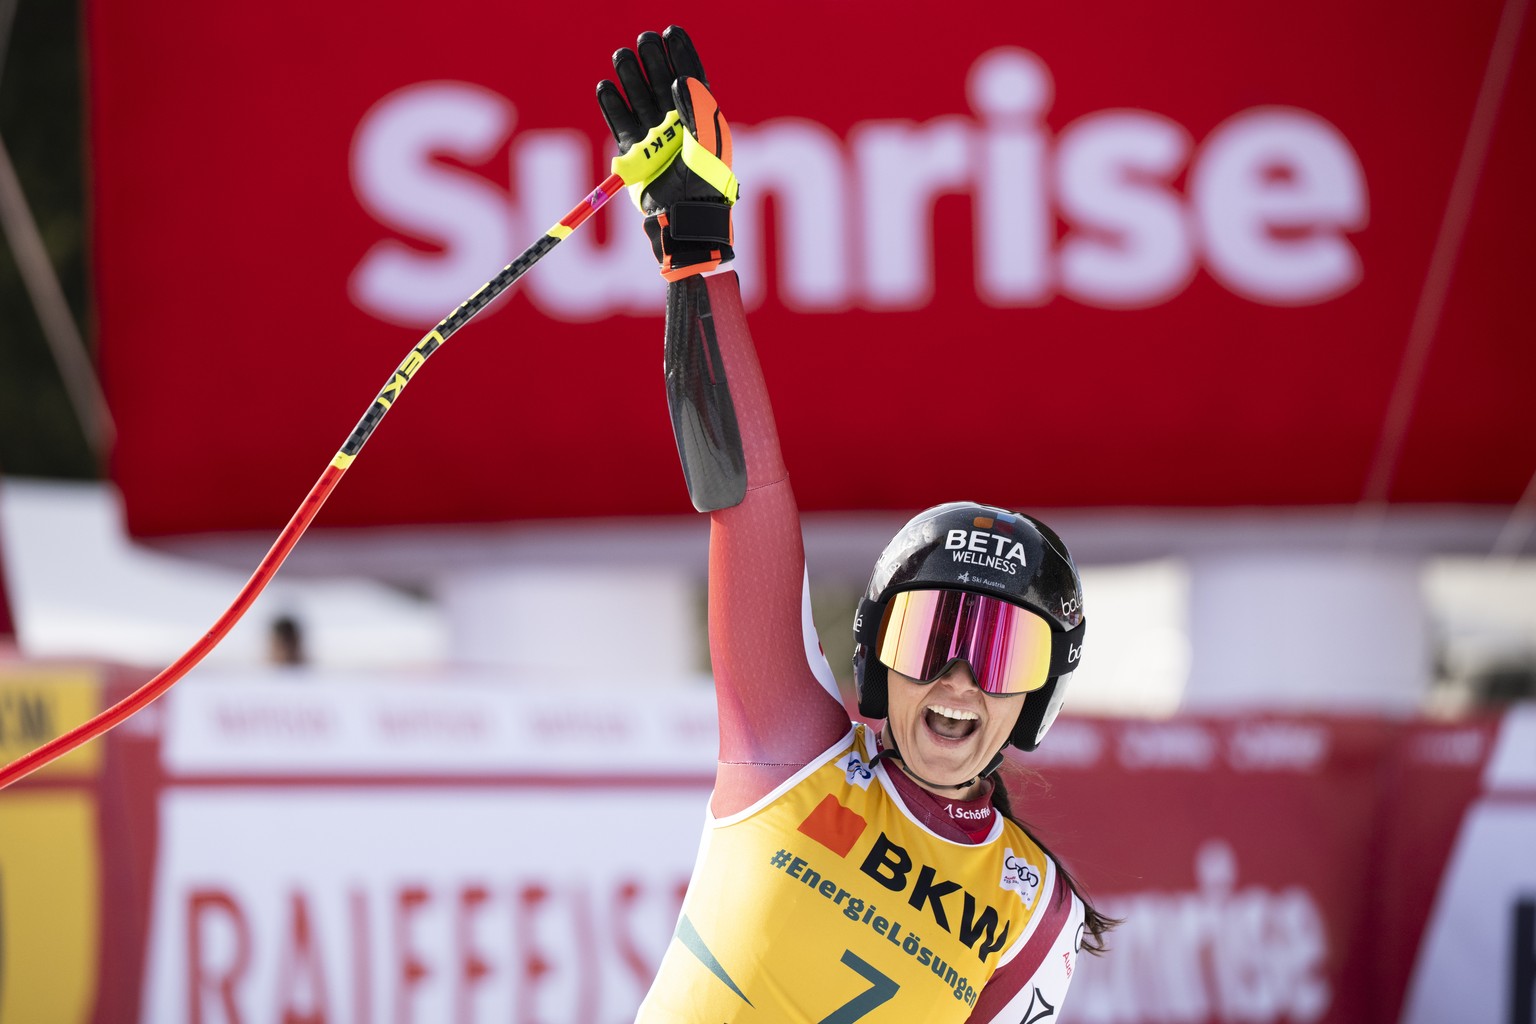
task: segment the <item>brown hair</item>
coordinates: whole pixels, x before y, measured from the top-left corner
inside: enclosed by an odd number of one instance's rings
[[[1083,948],[1094,955],[1101,955],[1109,950],[1105,940],[1106,934],[1121,923],[1123,919],[1109,918],[1098,911],[1088,897],[1086,892],[1062,862],[1039,839],[1031,828],[1013,812],[1011,798],[1000,772],[993,777],[992,804],[1000,814],[1018,826],[1054,863],[1074,895],[1083,902],[1085,912]],[[1011,764],[1015,773],[1028,777],[1038,778],[1037,773]]]

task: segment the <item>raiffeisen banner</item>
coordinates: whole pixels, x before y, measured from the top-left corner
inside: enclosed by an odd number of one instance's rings
[[[787,14],[686,4],[666,14],[691,30],[732,130],[743,201],[735,208],[736,262],[800,500],[809,509],[918,507],[959,492],[1022,506],[1336,504],[1360,501],[1508,503],[1523,491],[1536,457],[1522,402],[1536,368],[1524,298],[1536,163],[1530,35],[1519,3],[1334,6],[1311,0],[1278,11],[1210,4],[1173,14],[1133,4],[936,16],[931,5],[854,2]],[[279,526],[413,342],[541,234],[605,175],[612,149],[592,95],[614,49],[665,23],[624,6],[322,4],[278,0],[255,11],[162,0],[88,3],[94,260],[103,371],[120,434],[111,465],[137,535]],[[664,292],[633,209],[620,199],[564,242],[424,369],[322,516],[329,526],[686,512],[657,366]]]
[[[702,832],[717,750],[714,701],[706,688],[676,688],[666,697],[576,677],[559,692],[497,685],[486,675],[237,672],[188,680],[148,714],[0,794],[0,1024],[251,1024],[264,1021],[393,1022],[499,1021],[616,1024],[631,1020],[670,940]],[[1112,1024],[1532,1024],[1536,996],[1536,706],[1456,723],[1335,715],[1176,716],[1160,721],[1063,718],[1047,743],[1003,770],[1017,808],[1108,914],[1123,919],[1104,958],[1082,957],[1065,1006],[1031,1011],[1031,1023]],[[140,681],[102,667],[0,666],[0,746],[29,748]],[[934,912],[943,895],[900,906],[908,925]]]

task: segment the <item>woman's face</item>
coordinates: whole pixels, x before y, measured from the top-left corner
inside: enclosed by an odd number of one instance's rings
[[[931,683],[918,682],[893,670],[888,671],[888,726],[904,761],[914,774],[935,784],[952,785],[974,778],[1003,746],[1017,721],[1024,703],[1024,696],[993,696],[980,690],[964,662],[958,662],[943,676]],[[964,791],[926,787],[937,794],[966,800],[976,795],[984,784],[978,783]]]

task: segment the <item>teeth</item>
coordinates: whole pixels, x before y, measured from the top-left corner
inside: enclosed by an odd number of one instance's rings
[[[979,719],[979,714],[971,711],[956,709],[936,704],[927,706],[927,709],[948,718],[958,720],[974,720]]]

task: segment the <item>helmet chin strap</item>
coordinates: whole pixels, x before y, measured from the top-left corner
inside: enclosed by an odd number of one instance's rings
[[[956,784],[941,784],[926,779],[914,772],[899,750],[894,738],[887,728],[882,738],[888,740],[888,745],[874,756],[869,763],[871,770],[883,760],[888,759],[901,762],[904,772],[914,780],[926,786],[937,789],[965,789],[980,781],[988,779],[1000,768],[1004,760],[1003,750],[1008,746],[1007,742],[977,775],[964,782]]]

